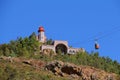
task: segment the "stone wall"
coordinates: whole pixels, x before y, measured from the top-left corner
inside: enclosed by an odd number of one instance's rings
[[[56,47],[60,44],[64,45],[64,47],[65,45],[67,49],[67,53],[71,54],[75,54],[77,52],[82,51],[80,52],[84,52],[86,51],[82,48],[69,48],[68,43],[67,41],[62,41],[58,40],[60,41],[56,40],[53,42],[53,45],[42,45],[41,47],[41,51],[43,51],[45,49],[49,49],[50,51],[50,49],[54,51],[56,54]]]
[[[54,51],[55,53],[55,49],[54,45],[42,45],[41,48],[42,52],[44,49],[50,49]]]
[[[68,42],[66,41],[55,40],[54,43],[55,48],[58,44],[64,44],[68,49]]]
[[[77,52],[84,52],[86,51],[82,48],[69,48],[68,53],[71,54],[75,54]]]

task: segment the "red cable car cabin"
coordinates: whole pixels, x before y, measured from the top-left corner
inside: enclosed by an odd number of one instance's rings
[[[99,44],[95,43],[95,49],[99,49],[100,45],[99,47]]]

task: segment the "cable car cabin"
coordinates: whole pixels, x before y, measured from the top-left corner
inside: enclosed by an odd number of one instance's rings
[[[95,49],[99,49],[100,45],[99,47],[99,44],[95,43]]]

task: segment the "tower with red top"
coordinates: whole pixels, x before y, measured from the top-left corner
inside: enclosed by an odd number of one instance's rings
[[[39,42],[40,42],[44,43],[46,40],[45,31],[43,27],[44,26],[40,26],[38,30],[38,38]]]

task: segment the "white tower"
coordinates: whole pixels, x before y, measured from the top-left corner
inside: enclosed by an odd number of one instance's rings
[[[38,38],[39,42],[45,43],[46,39],[44,28],[41,26],[40,28],[39,26],[38,33]]]

